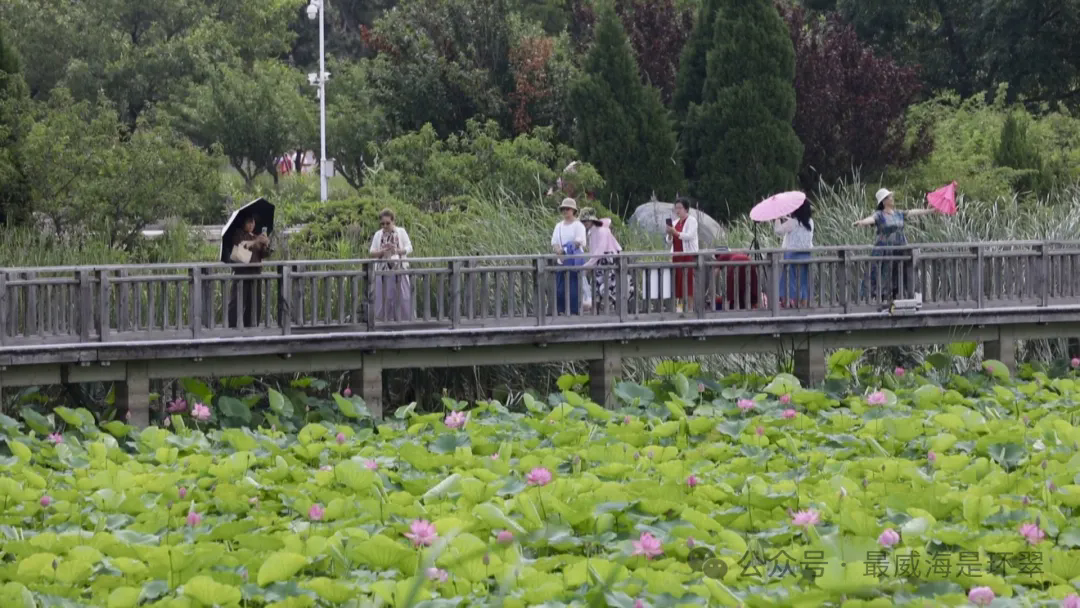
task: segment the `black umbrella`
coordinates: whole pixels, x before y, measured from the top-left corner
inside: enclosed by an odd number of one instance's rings
[[[253,214],[256,218],[256,234],[264,231],[268,234],[272,234],[274,227],[275,206],[263,198],[258,198],[234,211],[222,229],[221,236],[220,260],[224,263],[231,263],[230,258],[235,232],[243,229],[243,225]]]

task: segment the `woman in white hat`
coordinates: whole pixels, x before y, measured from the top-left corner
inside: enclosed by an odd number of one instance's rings
[[[908,256],[909,252],[899,248],[906,247],[907,241],[904,230],[906,219],[928,215],[936,212],[934,208],[929,208],[901,211],[896,209],[893,192],[883,188],[876,193],[877,209],[872,215],[853,223],[854,226],[876,226],[877,235],[872,256]],[[891,285],[891,296],[894,300],[901,295],[901,277],[905,295],[914,293],[914,275],[911,261],[903,261],[883,264],[879,263],[872,265],[870,279],[871,297],[878,292],[878,276],[881,283],[887,290]],[[898,269],[894,268],[898,263],[902,267]]]
[[[579,256],[584,253],[587,242],[587,234],[585,226],[577,219],[578,213],[577,202],[571,198],[564,198],[559,208],[564,218],[554,228],[551,243],[553,253],[562,256]],[[579,315],[581,279],[579,271],[564,271],[556,274],[556,306],[557,314],[566,314],[569,304],[569,314]],[[586,260],[582,257],[567,257],[560,260],[559,264],[565,266],[582,266]]]

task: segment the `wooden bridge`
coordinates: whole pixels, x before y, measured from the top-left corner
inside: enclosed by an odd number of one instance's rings
[[[0,268],[0,387],[101,381],[116,382],[117,403],[131,411],[133,424],[148,424],[149,379],[343,370],[355,373],[354,383],[377,418],[382,414],[382,371],[386,369],[534,363],[567,360],[589,361],[593,399],[609,403],[622,358],[793,351],[797,374],[808,384],[823,380],[825,351],[830,348],[982,341],[989,357],[1015,364],[1015,339],[1080,337],[1080,242],[990,242],[915,245],[880,258],[865,246],[816,248],[806,260],[784,260],[782,250],[755,251],[748,262],[717,258],[717,252],[700,252],[691,263],[673,264],[669,255],[627,252],[599,272],[593,300],[593,308],[573,315],[570,301],[555,302],[557,276],[567,270],[552,256],[414,259],[407,270],[382,270],[371,260],[286,261],[263,264],[259,275],[238,275],[224,264]],[[398,276],[410,277],[415,320],[397,323],[375,317],[375,282]],[[921,293],[921,311],[889,311],[893,286],[868,278],[885,266],[894,267],[903,294]],[[804,268],[808,278],[807,300],[791,307],[782,295],[782,276]],[[696,287],[692,296],[677,302],[671,289],[673,272],[692,273]],[[252,327],[229,327],[229,304],[238,308],[236,319],[252,316]],[[262,294],[249,301],[235,296],[240,281]],[[256,315],[242,309],[253,301],[259,306]],[[914,272],[898,272],[906,263]]]

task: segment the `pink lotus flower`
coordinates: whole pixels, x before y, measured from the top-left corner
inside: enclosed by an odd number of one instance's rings
[[[705,392],[706,391],[706,387],[703,383],[699,383],[697,387],[698,389],[698,393],[700,394]]]
[[[51,496],[47,495],[43,495],[40,500],[40,504],[43,508],[47,508],[52,502]]]
[[[347,398],[350,398],[353,394],[350,387],[346,387],[343,391],[343,396]]]
[[[327,464],[328,465],[323,465],[319,470],[323,472],[329,472],[333,470],[333,468],[331,465]]]
[[[374,460],[369,459],[364,461],[364,467],[370,471],[377,471],[379,467],[378,463]]]
[[[644,601],[639,598],[635,599],[635,600],[633,608],[648,608],[648,606]]]
[[[1070,364],[1073,369],[1080,369],[1080,358],[1075,357],[1071,359]]]
[[[508,544],[512,542],[514,538],[512,533],[508,530],[501,530],[497,535],[497,541],[502,544]]]
[[[186,411],[188,407],[187,401],[181,398],[177,398],[167,404],[166,411],[171,414],[176,413],[182,413]]]
[[[1022,536],[1024,536],[1031,545],[1035,545],[1045,538],[1045,532],[1040,529],[1037,523],[1026,523],[1021,525],[1019,531]]]
[[[526,480],[529,485],[542,486],[546,485],[552,481],[552,473],[547,468],[541,467],[535,468],[526,475]]]
[[[820,515],[815,509],[807,509],[794,513],[792,520],[793,525],[806,528],[820,523]]]
[[[202,520],[202,516],[197,513],[194,509],[191,509],[187,515],[186,520],[187,525],[191,527],[195,527],[199,525]]]
[[[899,366],[895,368],[894,373],[897,377],[902,377],[906,374],[906,370],[902,367]]]
[[[787,409],[782,412],[782,417],[789,420],[796,418],[798,414],[796,410],[792,409]]]
[[[164,418],[162,422],[163,426],[167,427],[171,426],[171,418],[167,417],[165,418]]]
[[[464,427],[467,420],[467,415],[465,412],[455,411],[445,417],[444,424],[449,428],[456,429]]]
[[[690,475],[686,480],[686,484],[691,488],[696,487],[699,483],[698,478],[694,475]]]
[[[694,538],[691,536],[687,538],[687,547],[691,549],[695,547],[695,542]]]
[[[448,572],[435,567],[431,567],[426,570],[426,575],[429,580],[437,581],[441,583],[447,582],[448,578]]]
[[[52,433],[47,436],[47,440],[56,445],[64,443],[64,439],[62,434],[56,433]]]
[[[315,521],[319,521],[324,517],[325,511],[323,507],[317,503],[313,503],[309,509],[308,514],[309,519]]]
[[[866,400],[869,405],[882,405],[886,404],[888,400],[886,394],[882,391],[875,391],[868,396]]]
[[[663,553],[662,548],[662,544],[659,539],[647,532],[643,532],[638,540],[632,542],[634,549],[632,555],[644,555],[646,559],[650,559]]]
[[[755,402],[749,399],[738,399],[737,406],[741,411],[746,412],[755,408]]]
[[[211,415],[209,408],[207,406],[200,403],[196,403],[192,408],[192,416],[196,419],[201,421],[205,421],[209,419]]]
[[[632,418],[628,415],[624,417],[624,424],[628,425],[631,424],[632,420]]]
[[[1062,608],[1080,608],[1080,595],[1075,594],[1071,594],[1065,598],[1062,603]]]
[[[761,436],[764,434],[765,430],[763,426],[757,426],[755,430],[755,432],[757,436]]]
[[[786,394],[782,395],[781,395],[779,399],[780,403],[786,405],[790,404],[792,400],[790,395]]]
[[[927,458],[929,463],[932,464],[936,462],[937,458],[936,454],[933,450],[929,450],[927,454]]]
[[[186,487],[180,486],[178,489],[178,495],[180,499],[185,499],[188,493],[188,491]]]
[[[339,445],[345,443],[346,439],[346,435],[342,432],[338,432],[336,436],[336,441]]]
[[[975,587],[970,590],[968,596],[969,601],[978,606],[986,606],[993,602],[995,598],[995,592],[989,587],[983,586],[981,587]]]
[[[900,535],[890,527],[882,532],[878,539],[879,544],[884,547],[890,547],[900,542]]]
[[[423,546],[429,546],[439,537],[433,524],[426,520],[414,520],[410,525],[410,532],[405,533],[405,537],[411,540],[416,547]]]
[[[496,461],[494,460],[499,460],[499,454],[498,452],[491,454],[491,460]]]

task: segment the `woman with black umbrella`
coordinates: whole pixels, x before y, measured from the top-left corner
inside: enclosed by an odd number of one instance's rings
[[[243,277],[262,274],[259,264],[271,255],[270,241],[266,234],[255,234],[257,219],[254,213],[250,213],[239,222],[239,227],[233,234],[230,261],[237,265],[233,270],[234,274]],[[257,278],[237,278],[233,283],[228,311],[228,323],[230,328],[238,327],[238,301],[241,292],[243,300],[243,327],[256,327],[261,321],[262,296],[261,284]]]

